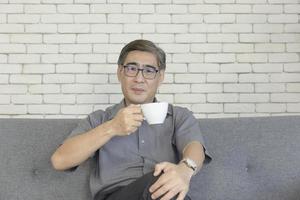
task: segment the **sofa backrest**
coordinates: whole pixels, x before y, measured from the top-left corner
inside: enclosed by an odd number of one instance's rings
[[[300,194],[300,116],[286,117],[235,118],[219,119],[201,119],[200,123],[207,147],[214,159],[209,165],[205,165],[199,174],[193,178],[191,191],[197,191],[191,195],[196,200],[269,200],[299,200]],[[75,172],[58,172],[51,168],[50,156],[69,133],[77,125],[78,119],[0,119],[0,200],[39,200],[43,199],[52,200],[85,200],[90,199],[88,187],[88,180],[89,162],[83,164]]]

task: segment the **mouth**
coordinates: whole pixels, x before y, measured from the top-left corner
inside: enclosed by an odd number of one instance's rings
[[[131,90],[136,94],[141,94],[145,92],[145,89],[136,87],[131,88]]]

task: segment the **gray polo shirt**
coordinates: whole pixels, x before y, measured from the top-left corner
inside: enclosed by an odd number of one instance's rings
[[[177,163],[181,160],[184,147],[192,141],[199,141],[205,147],[205,146],[199,125],[199,121],[193,116],[192,112],[185,108],[174,106],[169,104],[167,116],[163,124],[150,125],[144,120],[141,126],[132,134],[128,136],[116,136],[109,141],[97,151],[92,157],[96,163],[96,167],[92,170],[90,178],[90,187],[93,199],[98,192],[106,191],[118,186],[123,186],[127,185],[145,174],[154,170],[155,164],[166,161],[173,163]],[[71,133],[69,137],[74,136],[92,129],[105,122],[112,119],[120,109],[124,107],[124,100],[118,104],[108,107],[105,111],[99,110],[91,113],[87,118],[83,119]],[[210,157],[205,148],[206,157],[205,162],[209,161]]]

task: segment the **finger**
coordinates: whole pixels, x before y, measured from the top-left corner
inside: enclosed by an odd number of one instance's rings
[[[160,163],[155,165],[155,170],[153,175],[156,176],[157,176],[162,172],[166,165],[166,163],[164,162]]]
[[[186,191],[181,191],[178,196],[176,200],[184,200],[185,197],[187,193]]]
[[[134,120],[142,122],[144,120],[144,116],[141,114],[134,114],[133,118]]]
[[[175,197],[178,193],[178,191],[174,189],[172,189],[168,191],[160,200],[169,200]]]
[[[149,189],[150,192],[152,193],[156,191],[163,186],[166,185],[166,184],[172,177],[165,175],[167,174],[162,174],[154,184],[152,184],[152,185]]]
[[[181,191],[180,190],[177,186],[176,188],[176,184],[173,183],[175,182],[169,181],[169,182],[165,184],[152,194],[154,197],[159,198],[157,197],[162,197],[161,200],[165,200],[169,199],[168,200],[172,198]]]

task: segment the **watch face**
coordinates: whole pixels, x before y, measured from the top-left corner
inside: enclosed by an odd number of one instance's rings
[[[196,170],[197,166],[195,162],[194,161],[190,159],[186,159],[187,164],[192,168],[194,169],[192,170]]]

